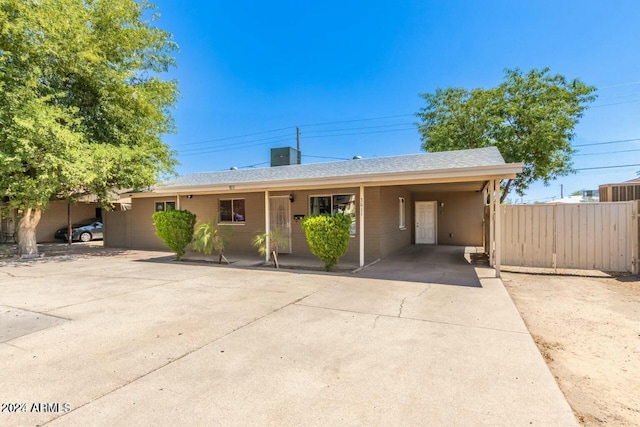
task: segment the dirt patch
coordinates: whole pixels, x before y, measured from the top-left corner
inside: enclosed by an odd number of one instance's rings
[[[607,277],[575,277],[510,273],[503,273],[502,279],[543,356],[579,420],[585,426],[640,426],[640,279],[636,276]]]

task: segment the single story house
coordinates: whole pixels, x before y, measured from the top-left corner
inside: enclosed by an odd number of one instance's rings
[[[640,178],[636,178],[631,180],[620,183],[604,184],[599,186],[600,202],[616,202],[625,201],[640,200]]]
[[[289,235],[289,245],[285,252],[312,257],[299,220],[309,214],[343,212],[354,216],[349,247],[343,259],[363,266],[408,245],[417,244],[484,246],[494,265],[499,249],[499,188],[501,180],[513,178],[522,170],[522,163],[505,163],[497,147],[385,157],[310,164],[291,164],[266,168],[197,173],[176,178],[145,192],[128,193],[121,196],[131,198],[131,211],[108,213],[105,219],[105,245],[144,249],[165,248],[155,233],[152,216],[155,211],[169,209],[186,209],[196,214],[199,223],[213,220],[233,228],[233,236],[226,253],[257,253],[251,242],[255,234],[279,227]]]

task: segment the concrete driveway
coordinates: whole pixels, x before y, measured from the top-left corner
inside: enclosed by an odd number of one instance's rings
[[[459,286],[346,275],[235,268],[146,261],[163,253],[126,252],[113,256],[38,261],[0,268],[0,358],[2,364],[0,425],[84,426],[89,425],[264,425],[283,426],[316,425],[529,425],[570,426],[578,424],[499,279],[491,278],[491,269],[477,268],[480,286]]]

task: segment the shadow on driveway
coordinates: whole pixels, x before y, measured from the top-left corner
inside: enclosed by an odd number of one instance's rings
[[[488,265],[488,260],[481,248],[458,246],[411,245],[357,273],[357,276],[366,278],[440,284],[473,287],[482,287],[476,269],[480,267],[489,270],[483,276],[493,277],[492,270]]]

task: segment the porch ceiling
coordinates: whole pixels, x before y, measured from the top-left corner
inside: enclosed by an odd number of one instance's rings
[[[401,187],[411,192],[423,193],[446,192],[463,192],[482,191],[487,183],[486,179],[479,181],[458,182],[452,183],[444,183],[424,184],[406,185]]]

